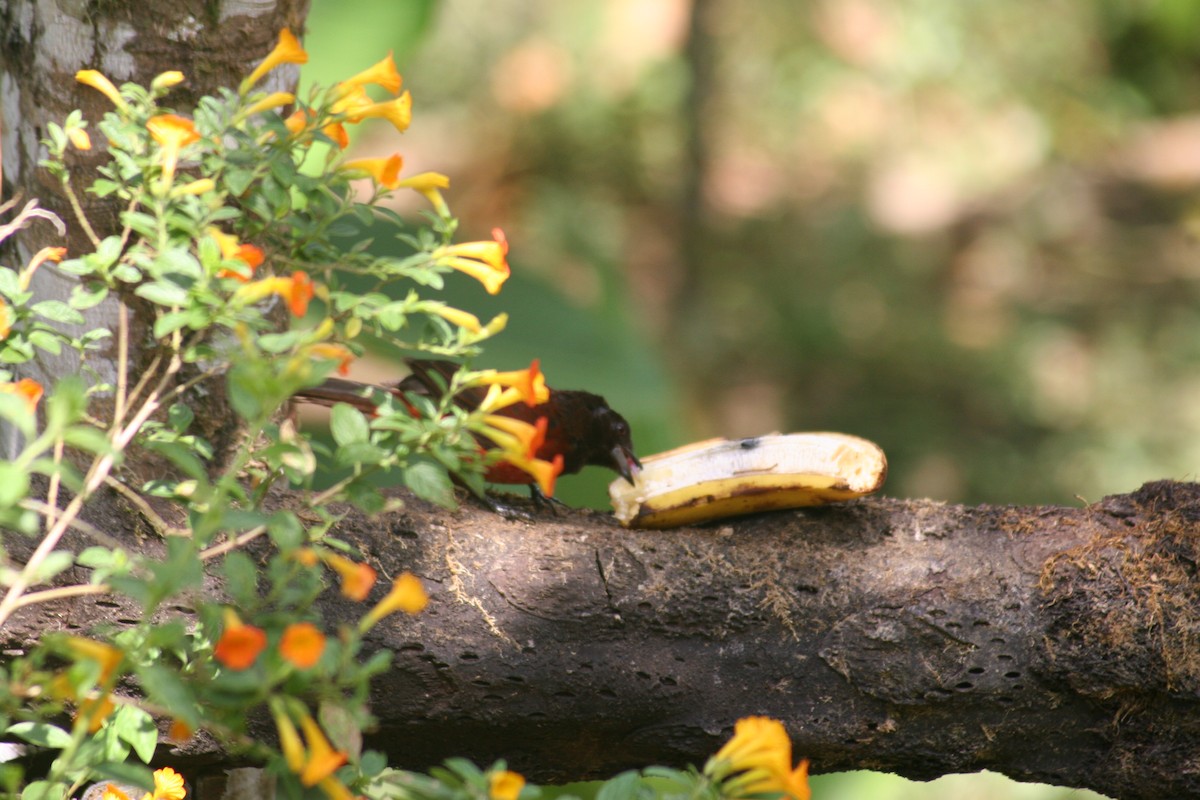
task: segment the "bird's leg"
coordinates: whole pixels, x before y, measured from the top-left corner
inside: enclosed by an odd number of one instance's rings
[[[552,513],[557,514],[559,509],[566,509],[570,508],[566,503],[551,496],[546,495],[536,483],[529,484],[530,496],[535,506],[541,509],[547,509]]]
[[[477,495],[472,492],[472,496],[482,505],[490,511],[509,521],[517,521],[532,522],[534,518],[527,512],[522,510],[498,501],[488,494]]]

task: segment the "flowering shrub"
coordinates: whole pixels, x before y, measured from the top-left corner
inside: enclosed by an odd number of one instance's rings
[[[82,254],[46,247],[20,269],[0,268],[0,417],[23,435],[24,447],[0,467],[0,526],[40,539],[23,565],[5,560],[0,626],[22,607],[50,600],[120,593],[142,606],[141,621],[114,634],[85,636],[48,633],[30,655],[7,662],[0,685],[0,719],[9,735],[58,752],[47,774],[26,783],[16,766],[5,772],[8,787],[30,800],[71,796],[84,784],[100,782],[104,798],[133,797],[122,786],[141,786],[152,800],[183,797],[182,779],[168,767],[151,773],[162,718],[177,742],[204,730],[230,747],[277,769],[285,797],[311,790],[329,797],[534,799],[539,791],[499,763],[486,772],[456,761],[429,778],[389,769],[381,754],[361,751],[359,731],[371,725],[366,684],[388,666],[390,653],[360,659],[363,635],[390,614],[419,614],[428,600],[420,579],[406,572],[379,592],[375,571],[331,535],[331,501],[347,501],[370,513],[389,506],[368,478],[387,471],[423,499],[453,504],[451,476],[479,492],[487,466],[501,459],[532,475],[548,496],[562,465],[535,458],[546,429],[494,413],[512,403],[544,403],[548,392],[536,362],[524,371],[458,371],[443,400],[383,396],[372,418],[342,404],[332,409],[333,461],[352,473],[328,489],[314,490],[315,450],[278,412],[293,394],[347,368],[367,334],[414,351],[469,358],[507,322],[503,314],[484,324],[469,313],[419,293],[439,290],[447,272],[462,271],[496,294],[509,275],[507,240],[498,229],[490,240],[454,243],[456,223],[442,195],[449,179],[434,172],[404,177],[402,157],[345,160],[346,126],[378,119],[403,132],[412,120],[412,102],[390,57],[330,88],[315,88],[307,98],[255,90],[263,75],[281,64],[307,61],[300,43],[285,29],[275,49],[233,90],[222,90],[185,111],[168,105],[172,90],[187,78],[177,71],[119,88],[94,69],[76,77],[108,98],[113,108],[93,126],[77,112],[50,128],[44,167],[58,179],[91,248]],[[760,749],[728,746],[704,773],[658,770],[690,796],[780,793],[806,799],[805,772],[791,770],[782,727],[764,739],[773,760],[745,755]],[[103,487],[124,493],[162,533],[161,551],[133,552],[81,521],[80,513]],[[219,466],[187,403],[219,379],[247,434]],[[123,208],[116,233],[100,232],[83,210],[70,153],[95,148],[94,132],[105,141],[99,177],[84,190]],[[81,370],[47,387],[15,374],[40,351],[77,353]],[[364,246],[341,247],[342,235],[381,220],[413,251],[404,257],[374,255]],[[364,608],[356,624],[331,629],[313,605],[328,581]],[[409,225],[379,203],[390,191],[417,191],[430,202],[422,226]],[[69,300],[34,300],[30,285],[38,269],[55,269],[78,279]],[[163,460],[172,471],[130,489],[122,462],[131,450]],[[116,327],[69,334],[86,310],[105,302],[115,307]],[[309,514],[264,509],[262,500],[273,485],[288,484]],[[252,739],[245,723],[252,709],[265,710],[274,722],[276,741]],[[187,528],[171,527],[141,495],[178,505]],[[462,410],[450,397],[469,387],[487,387],[479,408]],[[223,574],[225,597],[206,597],[199,592],[206,569]],[[617,797],[649,791],[636,775],[615,780]],[[264,537],[272,547],[263,568],[242,550]],[[96,539],[79,553],[62,545],[69,528]],[[31,205],[0,231],[5,237],[43,211]],[[195,618],[177,619],[162,610],[167,600],[191,606]],[[81,585],[55,581],[70,567],[90,575]],[[92,417],[92,400],[111,402],[111,420]],[[32,497],[30,474],[44,475],[46,500]],[[346,288],[347,276],[372,280],[370,292]],[[115,371],[94,363],[101,348],[115,355]],[[151,341],[134,337],[133,304]],[[355,196],[350,183],[368,181],[368,196]],[[758,736],[739,727],[735,742]]]

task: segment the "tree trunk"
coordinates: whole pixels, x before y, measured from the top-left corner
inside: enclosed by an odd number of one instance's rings
[[[781,718],[815,772],[869,768],[921,779],[986,768],[1019,779],[1090,788],[1124,800],[1200,795],[1200,773],[1192,767],[1200,728],[1200,663],[1194,643],[1200,630],[1200,485],[1163,482],[1083,508],[960,507],[925,501],[880,500],[750,517],[711,527],[652,532],[626,531],[597,511],[539,515],[535,523],[509,522],[470,504],[451,514],[410,499],[405,510],[370,521],[351,511],[333,534],[359,546],[385,577],[413,569],[430,589],[431,606],[418,617],[390,616],[375,629],[374,645],[396,652],[395,665],[373,688],[373,707],[381,723],[367,744],[388,752],[395,765],[424,769],[451,755],[486,761],[501,756],[534,779],[557,781],[607,775],[652,763],[703,763],[742,715],[763,714]],[[121,609],[64,604],[22,612],[7,633],[121,618]],[[323,612],[353,620],[363,611],[330,591]],[[171,756],[179,768],[213,761],[216,753],[197,748]]]

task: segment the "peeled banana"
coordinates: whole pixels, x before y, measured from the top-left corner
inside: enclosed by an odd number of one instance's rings
[[[711,439],[642,458],[642,470],[635,475],[633,484],[619,478],[608,486],[616,518],[626,527],[667,528],[700,523],[729,516],[843,501],[872,493],[882,487],[888,469],[885,454],[879,446],[863,438],[837,433],[772,434],[739,440]]]

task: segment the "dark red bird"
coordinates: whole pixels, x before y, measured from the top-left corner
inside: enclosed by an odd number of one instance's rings
[[[632,447],[630,427],[621,415],[609,407],[603,397],[584,391],[551,389],[548,402],[532,406],[521,402],[502,408],[494,413],[534,424],[544,416],[548,424],[544,441],[534,454],[536,458],[551,462],[561,454],[563,464],[561,474],[574,474],[589,465],[610,468],[632,483],[633,471],[641,467]],[[325,405],[343,402],[370,414],[378,403],[371,398],[372,390],[385,390],[403,400],[406,393],[436,398],[441,397],[459,366],[451,362],[438,360],[406,359],[412,374],[396,384],[380,386],[333,378],[315,387],[296,393],[298,399]],[[535,479],[528,473],[507,462],[499,462],[490,466],[484,477],[492,483],[531,485],[531,492],[537,493]],[[477,408],[487,392],[481,387],[471,387],[458,393],[454,401],[465,409]],[[480,440],[485,447],[491,445],[485,440]]]

